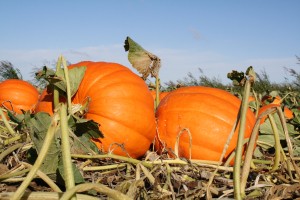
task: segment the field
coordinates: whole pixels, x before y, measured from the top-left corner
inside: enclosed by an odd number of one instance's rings
[[[231,71],[228,75],[233,84],[224,85],[219,80],[205,76],[200,70],[199,78],[189,74],[176,82],[160,83],[159,77],[160,59],[150,53],[140,49],[139,53],[130,50],[130,45],[137,45],[127,37],[129,59],[135,68],[141,55],[148,56],[152,63],[149,71],[139,68],[142,76],[138,76],[125,67],[111,64],[95,63],[81,63],[68,67],[64,58],[60,57],[54,70],[46,67],[36,73],[36,82],[21,81],[17,71],[11,66],[12,76],[5,76],[3,72],[0,87],[0,98],[2,105],[0,127],[0,199],[169,199],[300,199],[300,73],[292,69],[286,69],[292,77],[284,83],[272,83],[266,73],[255,73],[251,66],[246,72]],[[165,115],[164,109],[172,104],[183,113],[188,113],[186,106],[192,102],[206,101],[204,97],[209,98],[207,108],[202,110],[203,116],[191,115],[187,121],[196,120],[198,127],[187,126],[163,138],[163,126],[158,125]],[[212,126],[219,126],[216,119],[226,115],[232,111],[228,97],[236,101],[234,117],[227,117],[239,123],[230,123],[229,128],[234,131],[220,132],[219,136],[209,139],[210,129],[200,139],[201,132],[195,134],[193,130],[206,129],[210,123],[205,117],[212,115]],[[253,120],[249,135],[244,138],[245,129],[249,115]],[[201,100],[183,98],[199,91],[204,94]],[[204,151],[217,152],[217,159]],[[160,100],[159,95],[163,92],[169,93]],[[202,143],[213,143],[208,147],[203,148]],[[106,117],[100,117],[100,112],[107,112]],[[230,134],[235,140],[232,145]],[[201,151],[192,150],[198,146]],[[219,100],[219,96],[229,96]],[[228,153],[227,148],[235,149]],[[151,83],[150,74],[155,81]],[[193,91],[184,92],[191,87]],[[113,138],[111,131],[118,137]],[[218,144],[222,139],[227,142]],[[49,90],[44,90],[47,83]],[[13,81],[5,82],[12,77]]]

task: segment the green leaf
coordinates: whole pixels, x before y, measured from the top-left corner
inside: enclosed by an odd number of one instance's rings
[[[75,134],[70,137],[72,137],[71,152],[74,153],[89,153],[93,152],[100,153],[98,148],[95,144],[95,143],[90,140],[93,138],[103,138],[103,134],[100,132],[99,128],[99,124],[91,120],[84,119],[73,116],[71,116],[68,123],[70,128],[71,128],[74,133]]]
[[[74,174],[74,180],[76,184],[84,183],[85,181],[81,173],[80,172],[80,171],[74,163],[72,163],[72,166]],[[63,163],[62,159],[59,161],[58,170],[59,173],[63,179],[64,181],[65,179],[64,174],[64,170]]]
[[[35,72],[36,78],[37,79],[47,79],[49,77],[53,77],[55,76],[55,72],[54,70],[49,68],[45,66],[41,69],[43,70],[41,70],[36,73]]]
[[[124,44],[125,51],[129,51],[128,56],[128,60],[137,71],[142,74],[142,78],[145,80],[151,73],[152,77],[157,77],[158,75],[161,64],[160,59],[155,55],[147,51],[129,37],[127,37],[125,41],[125,46]]]
[[[263,134],[273,134],[273,130],[269,119],[267,118],[264,123],[260,126],[260,132]],[[277,113],[274,113],[273,116],[279,133],[280,139],[285,139],[285,135],[283,129],[280,119]],[[288,131],[290,136],[299,135],[299,134],[295,129],[295,127],[291,124],[287,123],[287,125]]]
[[[265,149],[268,149],[275,146],[275,143],[274,136],[270,134],[261,134],[260,136],[259,134],[258,141],[263,142],[260,146],[261,146]],[[265,143],[267,144],[264,144]]]
[[[39,155],[40,149],[41,149],[45,139],[45,137],[51,122],[51,118],[48,113],[40,112],[34,115],[31,115],[28,113],[25,114],[25,122],[30,130],[29,134],[35,146],[37,152]],[[59,156],[61,153],[60,147],[60,143],[58,141],[57,137],[52,141],[48,141],[52,143],[51,144],[47,155],[40,169],[45,173],[48,174],[55,174],[58,166]]]
[[[73,97],[73,96],[77,91],[80,84],[84,76],[86,69],[86,67],[84,66],[80,67],[76,67],[69,70],[70,89],[71,91],[71,97]]]
[[[64,70],[59,70],[56,72],[51,69],[49,69],[45,66],[40,72],[36,73],[37,78],[39,79],[43,78],[49,83],[48,87],[52,88],[55,87],[59,90],[61,95],[66,96],[67,90],[67,89]],[[78,67],[71,69],[68,70],[70,84],[71,98],[76,93],[81,82],[84,76],[87,67],[83,66],[82,67]]]

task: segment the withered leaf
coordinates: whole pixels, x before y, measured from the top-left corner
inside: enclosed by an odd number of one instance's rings
[[[127,37],[124,45],[125,51],[129,51],[128,56],[128,60],[137,71],[142,74],[142,78],[145,80],[151,74],[152,77],[157,77],[158,75],[161,64],[160,58],[159,58],[155,55],[149,52],[143,48],[129,37]]]

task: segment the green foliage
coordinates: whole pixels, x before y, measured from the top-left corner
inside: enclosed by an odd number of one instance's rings
[[[60,71],[57,75],[55,71],[44,66],[42,70],[36,73],[36,76],[37,80],[46,80],[49,84],[54,86],[58,89],[65,94],[67,93],[66,88],[66,84],[65,75],[63,70],[61,71]],[[86,68],[87,67],[84,66],[75,68],[69,70],[70,83],[71,97],[76,93],[84,75]]]
[[[13,64],[7,61],[0,61],[0,81],[6,80],[9,79],[22,79],[22,77],[21,73],[19,69],[14,67]]]
[[[292,78],[286,78],[285,77],[286,81],[282,83],[271,82],[268,74],[263,69],[260,73],[256,73],[256,80],[252,87],[255,92],[261,94],[267,94],[272,91],[279,91],[283,93],[287,91],[291,91],[300,92],[300,73],[293,69],[289,68],[284,68]],[[235,92],[240,93],[240,87],[235,86],[232,84],[224,84],[219,78],[213,77],[211,78],[204,74],[202,69],[198,68],[201,75],[196,76],[190,72],[182,79],[174,81],[169,81],[164,83],[163,90],[170,91],[183,86],[204,86],[225,89],[235,93]],[[297,56],[297,58],[300,63],[300,58]]]
[[[210,78],[204,74],[202,69],[200,68],[198,68],[200,75],[199,77],[195,77],[191,72],[188,73],[186,77],[185,77],[181,80],[177,80],[176,82],[172,81],[169,81],[164,84],[166,85],[164,89],[164,90],[169,91],[170,91],[179,87],[186,86],[206,86],[211,87],[224,89],[228,88],[229,85],[227,85],[223,84],[221,80],[215,77],[211,78]]]

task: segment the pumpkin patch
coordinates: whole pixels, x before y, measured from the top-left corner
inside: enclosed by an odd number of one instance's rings
[[[18,199],[32,197],[48,196],[52,199],[70,199],[74,197],[81,199],[160,199],[250,199],[254,198],[269,199],[279,198],[291,199],[299,196],[297,183],[300,176],[299,162],[300,148],[299,131],[300,127],[299,94],[293,87],[288,91],[266,90],[266,82],[261,83],[257,82],[258,75],[251,66],[247,68],[246,73],[233,70],[226,75],[232,81],[232,85],[225,85],[201,75],[198,79],[191,74],[186,78],[177,82],[171,81],[163,86],[159,75],[161,64],[160,58],[144,49],[127,36],[124,47],[128,54],[128,60],[141,76],[121,64],[105,62],[84,61],[68,66],[67,61],[63,56],[58,57],[55,70],[45,66],[35,73],[35,84],[40,86],[39,91],[27,82],[18,80],[8,80],[0,83],[1,117],[0,152],[1,182],[5,190],[15,187],[16,192],[5,192],[0,194],[0,199]],[[4,118],[7,109],[24,114]],[[40,190],[52,191],[48,194],[34,191]],[[276,191],[287,191],[286,195]]]

